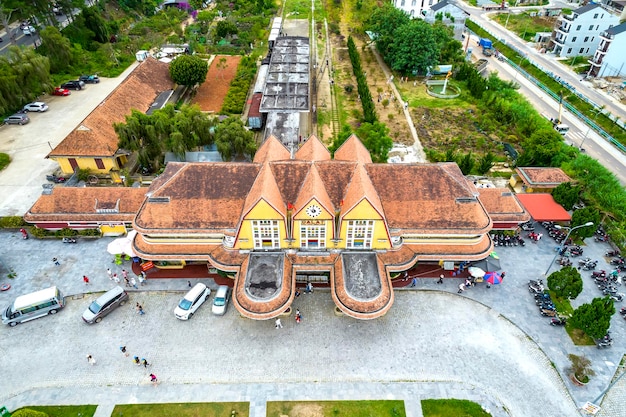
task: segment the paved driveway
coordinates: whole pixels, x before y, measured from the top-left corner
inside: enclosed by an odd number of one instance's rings
[[[45,95],[37,100],[46,102],[50,109],[44,113],[29,113],[31,122],[25,126],[13,125],[0,126],[0,152],[8,154],[12,160],[11,164],[4,170],[0,172],[0,216],[22,215],[28,211],[41,193],[43,184],[47,183],[45,176],[58,168],[58,164],[44,157],[55,147],[102,101],[116,88],[138,64],[134,63],[122,75],[113,79],[101,78],[100,84],[89,84],[81,91],[72,90],[70,96],[64,97]]]
[[[539,314],[526,287],[527,279],[541,276],[552,258],[556,244],[548,239],[523,247],[497,248],[507,277],[502,285],[490,288],[474,287],[460,296],[456,294],[457,278],[438,286],[433,280],[420,279],[417,291],[399,289],[393,309],[384,317],[374,321],[357,321],[335,315],[328,291],[301,296],[297,303],[305,318],[298,327],[290,318],[284,319],[285,329],[275,330],[272,321],[251,321],[238,316],[232,306],[224,318],[213,317],[207,305],[189,322],[179,322],[173,317],[172,309],[187,288],[187,280],[154,280],[130,297],[144,304],[147,314],[139,317],[130,306],[122,307],[98,325],[88,326],[80,321],[80,313],[96,295],[81,296],[86,291],[104,291],[112,286],[105,273],[107,266],[119,272],[105,248],[111,238],[68,244],[53,241],[22,240],[17,232],[0,232],[0,261],[17,272],[11,291],[0,294],[0,305],[6,305],[16,295],[55,284],[78,299],[71,299],[64,312],[12,328],[0,327],[0,369],[8,370],[11,377],[0,380],[0,402],[12,407],[35,403],[83,403],[87,397],[102,405],[130,402],[176,401],[251,400],[260,417],[267,399],[348,398],[405,398],[412,417],[421,415],[419,398],[470,398],[488,407],[494,415],[546,415],[563,416],[576,415],[575,405],[595,398],[609,385],[624,351],[624,320],[616,316],[613,320],[614,347],[604,350],[588,347],[574,347],[562,328],[554,328]],[[597,374],[586,387],[573,387],[562,370],[567,366],[566,353],[583,353],[591,359]],[[610,390],[602,415],[623,416],[624,380]],[[126,344],[131,355],[145,356],[154,367],[146,371],[134,365],[118,351],[120,344]],[[608,246],[590,241],[584,252],[599,259]],[[577,304],[599,295],[585,274],[585,290]],[[148,371],[156,372],[163,384],[157,394],[147,382]],[[86,354],[96,357],[96,367],[87,366]],[[93,283],[86,287],[81,278],[86,273]],[[60,258],[61,267],[53,266],[52,257]]]

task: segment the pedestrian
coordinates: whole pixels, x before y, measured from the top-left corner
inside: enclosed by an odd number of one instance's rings
[[[113,274],[110,268],[107,268],[107,274],[110,280],[113,280]]]
[[[472,282],[468,279],[470,278],[466,278],[465,281],[465,285],[466,287],[470,287],[472,284]]]
[[[417,279],[415,276],[412,280],[411,287],[416,287],[417,283]]]
[[[155,387],[158,385],[158,380],[155,374],[152,373],[149,375],[152,383]]]
[[[296,287],[295,295],[294,293],[295,298],[298,298],[300,295],[300,293],[298,289]]]
[[[136,289],[138,289],[136,281],[134,277],[131,277],[130,280],[130,284]]]
[[[115,272],[112,276],[113,281],[117,284],[121,283],[120,282],[120,280],[117,274]]]
[[[465,291],[465,287],[464,283],[460,283],[458,289],[459,287],[458,293],[463,293],[461,292]]]
[[[83,280],[86,285],[90,283],[88,282],[90,282],[88,277],[84,275],[83,278]]]
[[[296,323],[299,324],[301,321],[302,320],[302,316],[299,310],[300,309],[296,309],[295,318]]]
[[[442,273],[439,277],[438,282],[437,280],[437,284],[443,284],[443,280],[444,276]]]
[[[149,367],[149,364],[145,358],[142,358],[141,360],[141,364],[145,367],[143,368],[147,368],[148,365]]]
[[[60,263],[56,257],[55,257],[53,258],[52,259],[52,260],[54,264],[54,265],[59,266],[60,266]]]
[[[124,355],[124,356],[128,357],[129,355],[129,353],[127,351],[126,346],[120,346],[120,350]]]
[[[128,272],[124,269],[123,268],[121,272],[122,274],[122,275],[126,281],[128,278]]]
[[[142,306],[137,302],[136,305],[136,309],[138,313],[138,314],[142,315],[146,314],[145,313]]]
[[[89,364],[93,366],[94,365],[96,364],[96,360],[93,358],[91,354],[88,354],[87,356],[87,360]]]
[[[188,282],[188,287],[191,288],[192,286],[191,282],[189,281],[191,280],[186,281]]]
[[[129,279],[126,277],[124,277],[125,285],[126,287],[130,287],[131,285]]]
[[[280,318],[277,318],[275,322],[275,328],[278,329],[283,328],[283,326],[281,322]]]
[[[145,279],[143,275],[144,274],[140,274],[136,276],[138,277],[137,278],[141,286],[145,285]]]
[[[140,360],[138,356],[134,356],[133,360],[136,365],[141,365],[141,364]]]
[[[146,272],[142,270],[141,273],[141,277],[143,278],[142,285],[145,285],[147,282],[147,276]]]
[[[306,285],[305,289],[305,293],[312,293],[313,291],[313,287],[311,282],[308,282]]]

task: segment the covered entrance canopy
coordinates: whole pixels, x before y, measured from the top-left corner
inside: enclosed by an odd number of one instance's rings
[[[525,194],[517,194],[518,199],[524,207],[530,214],[535,221],[549,221],[562,222],[571,220],[571,215],[559,204],[555,201],[551,194],[545,193],[531,193]]]

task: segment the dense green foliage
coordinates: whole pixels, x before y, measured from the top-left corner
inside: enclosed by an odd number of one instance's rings
[[[387,161],[388,153],[391,149],[393,145],[393,141],[389,136],[389,129],[384,123],[378,122],[370,123],[364,122],[353,132],[368,150],[373,162],[383,163]],[[344,126],[342,130],[329,146],[329,150],[333,156],[336,151],[352,134],[352,129],[348,126]]]
[[[9,164],[11,160],[9,155],[5,153],[0,153],[0,171],[1,171]]]
[[[0,228],[16,228],[24,226],[26,224],[21,216],[6,216],[4,217],[0,217]]]
[[[571,326],[581,330],[595,339],[600,339],[606,334],[610,326],[610,321],[611,317],[615,312],[614,302],[608,297],[602,298],[594,298],[591,303],[584,304],[575,310],[569,322]]]
[[[190,87],[201,84],[206,80],[206,76],[208,72],[208,63],[203,59],[194,55],[180,55],[169,64],[169,72],[170,76],[174,82],[180,85],[184,85]]]
[[[585,208],[574,211],[571,222],[571,226],[574,227],[585,224],[591,221],[594,225],[590,226],[581,227],[573,231],[572,234],[581,238],[585,238],[593,236],[600,221],[600,216],[599,212],[596,208],[592,207],[585,207]]]
[[[377,116],[375,111],[375,107],[368,84],[367,80],[361,66],[360,56],[352,37],[350,36],[347,43],[349,55],[353,70],[353,74],[355,75],[357,82],[357,88],[360,100],[362,104],[364,121],[368,123],[373,123],[377,121]]]
[[[249,56],[244,56],[239,63],[235,77],[231,82],[229,89],[222,105],[221,114],[240,114],[243,112],[248,92],[256,74],[257,68],[255,60]]]
[[[558,297],[563,298],[575,299],[582,291],[583,287],[583,282],[580,274],[578,270],[571,266],[567,266],[558,271],[553,272],[548,278],[547,281],[548,286]]]
[[[560,184],[553,190],[552,195],[555,201],[564,207],[568,211],[572,209],[575,204],[579,201],[580,188],[577,186],[572,186],[571,182],[566,182]]]
[[[234,159],[239,159],[246,158],[251,160],[256,152],[257,148],[253,133],[245,128],[241,119],[235,116],[232,116],[220,122],[219,126],[216,128],[215,139],[218,151],[224,161],[230,161]]]
[[[215,125],[215,119],[201,112],[197,106],[182,106],[180,110],[176,111],[173,105],[167,105],[162,109],[155,111],[149,116],[136,110],[132,110],[131,114],[126,116],[126,123],[116,123],[114,127],[119,139],[118,144],[120,148],[138,153],[138,159],[140,164],[145,167],[151,167],[156,171],[162,166],[164,151],[174,152],[179,158],[184,159],[185,151],[191,151],[199,146],[210,145],[214,142],[212,129]]]
[[[27,408],[22,408],[12,413],[12,417],[48,417],[48,414],[44,412],[31,409]]]

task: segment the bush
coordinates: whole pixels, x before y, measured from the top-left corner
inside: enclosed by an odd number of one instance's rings
[[[37,238],[41,238],[54,235],[54,233],[42,228],[37,227],[33,227],[30,231],[31,235],[32,235]]]
[[[57,237],[73,237],[77,235],[78,233],[76,230],[72,229],[65,227],[67,228],[64,228],[53,233]]]
[[[4,153],[0,153],[0,171],[4,169],[10,162],[10,157],[9,155]]]
[[[12,416],[13,417],[46,417],[50,416],[46,413],[27,408],[23,408],[18,410],[11,414]]]
[[[22,217],[18,216],[8,216],[0,218],[0,228],[16,228],[24,226],[27,224],[23,219]]]
[[[248,56],[244,56],[239,63],[235,77],[231,83],[220,112],[222,114],[241,114],[244,109],[245,103],[250,86],[254,78],[257,69],[255,60]]]
[[[85,230],[80,230],[78,233],[78,235],[83,236],[101,236],[101,233],[99,229],[83,229]]]

